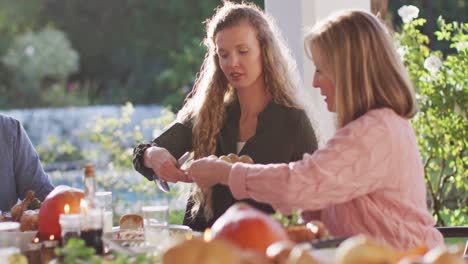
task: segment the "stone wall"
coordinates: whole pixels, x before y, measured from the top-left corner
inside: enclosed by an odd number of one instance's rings
[[[121,110],[121,105],[109,105],[105,106],[76,107],[58,108],[22,109],[16,109],[8,111],[0,111],[0,113],[16,118],[22,123],[30,138],[34,145],[44,144],[50,136],[54,136],[58,138],[65,138],[75,145],[80,146],[84,144],[83,139],[79,138],[79,133],[89,124],[96,120],[97,117],[116,117],[120,116]],[[163,107],[155,105],[150,105],[146,106],[135,106],[135,111],[132,116],[132,123],[127,127],[131,128],[137,125],[141,124],[142,120],[158,117],[161,113]],[[152,138],[153,129],[141,127],[144,137],[150,139]]]

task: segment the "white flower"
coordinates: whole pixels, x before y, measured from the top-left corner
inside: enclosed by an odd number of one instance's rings
[[[407,46],[400,46],[397,48],[397,52],[402,60],[403,58],[404,60],[405,54],[406,56],[409,52],[409,50]]]
[[[457,51],[459,51],[459,52],[464,49],[468,49],[468,41],[463,41],[465,42],[459,42],[456,47]]]
[[[461,92],[463,90],[464,86],[462,84],[458,83],[455,85],[455,90],[459,92]],[[465,83],[468,83],[468,80],[465,80]]]
[[[24,51],[24,52],[28,57],[32,57],[35,53],[35,48],[32,46],[30,45],[26,47]]]
[[[416,7],[412,5],[403,5],[398,11],[398,13],[402,19],[404,23],[408,23],[412,21],[413,19],[417,18],[419,13],[419,9]]]
[[[436,74],[442,66],[442,62],[441,61],[437,56],[433,55],[432,55],[427,58],[426,59],[424,63],[424,67],[430,72],[433,74]]]

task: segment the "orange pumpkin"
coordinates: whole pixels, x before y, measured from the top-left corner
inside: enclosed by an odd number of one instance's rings
[[[273,243],[280,241],[288,240],[288,236],[287,233],[280,223],[263,212],[247,205],[243,204],[235,204],[228,209],[213,225],[211,230],[213,239],[224,239],[229,241],[241,248],[254,250],[262,254],[266,254],[266,249]]]
[[[82,190],[74,188],[68,186],[60,185],[55,188],[45,199],[41,206],[39,213],[38,228],[41,239],[48,239],[52,234],[56,239],[60,239],[61,235],[61,229],[59,223],[59,216],[64,213],[64,208],[67,203],[70,208],[69,213],[80,213],[80,200],[85,196]]]

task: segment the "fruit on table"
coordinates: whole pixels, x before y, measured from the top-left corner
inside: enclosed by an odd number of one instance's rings
[[[48,239],[52,234],[57,239],[59,239],[61,235],[61,229],[59,223],[59,216],[64,213],[64,209],[65,205],[69,204],[69,213],[79,213],[80,209],[80,202],[84,195],[83,191],[78,189],[62,185],[55,188],[45,199],[41,206],[39,213],[39,217],[38,224],[39,234],[42,239]]]
[[[229,241],[241,248],[254,250],[262,254],[266,254],[267,247],[278,241],[288,240],[287,233],[280,223],[263,212],[242,203],[237,203],[229,208],[220,218],[218,218],[211,228],[213,239],[224,239]]]

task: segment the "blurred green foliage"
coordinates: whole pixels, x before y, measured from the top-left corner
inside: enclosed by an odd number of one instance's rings
[[[467,23],[468,21],[468,2],[465,0],[446,0],[442,1],[434,0],[392,0],[388,2],[388,8],[393,14],[390,15],[391,24],[400,31],[402,27],[402,21],[395,11],[404,5],[413,5],[418,7],[420,11],[419,17],[424,17],[427,22],[418,29],[429,38],[430,42],[428,44],[429,47],[434,50],[440,50],[444,52],[444,54],[451,52],[449,48],[449,43],[445,41],[437,41],[436,36],[432,33],[437,30],[437,20],[440,15],[447,21],[455,21]]]
[[[430,205],[438,225],[468,225],[468,111],[468,23],[447,23],[441,17],[437,20],[439,29],[434,33],[439,41],[445,40],[449,43],[450,53],[447,55],[440,51],[429,49],[429,38],[419,30],[426,23],[425,19],[419,18],[404,24],[401,32],[396,35],[397,45],[411,79],[417,91],[417,97],[419,112],[412,122],[416,131],[423,160]]]
[[[77,52],[71,48],[70,43],[63,32],[46,28],[36,33],[30,32],[18,35],[2,59],[3,64],[7,66],[14,73],[13,82],[15,88],[25,93],[40,94],[43,87],[44,82],[58,83],[63,82],[67,79],[69,75],[77,71],[79,66],[79,60]]]
[[[67,80],[80,88],[69,96],[68,83],[57,83],[54,91],[45,86],[43,93],[56,93],[58,88],[62,89],[64,95],[55,101],[65,98],[66,102],[74,105],[89,104],[122,104],[128,101],[138,104],[147,104],[162,103],[178,109],[187,93],[191,88],[195,76],[203,60],[204,48],[201,44],[204,34],[204,26],[202,22],[211,16],[215,7],[220,4],[221,0],[186,1],[182,0],[163,1],[159,0],[100,0],[92,1],[70,0],[65,1],[43,0],[20,0],[14,1],[0,0],[0,57],[4,56],[17,35],[29,32],[36,32],[44,28],[54,28],[65,33],[71,43],[72,48],[79,53],[80,69]],[[5,97],[0,98],[0,108],[50,106],[58,106],[64,104],[50,100],[51,96],[39,96],[34,93],[19,93],[4,65],[0,65],[0,90]],[[254,0],[259,6],[263,6],[263,0]],[[6,96],[15,100],[6,100]],[[22,87],[28,91],[32,89]]]

